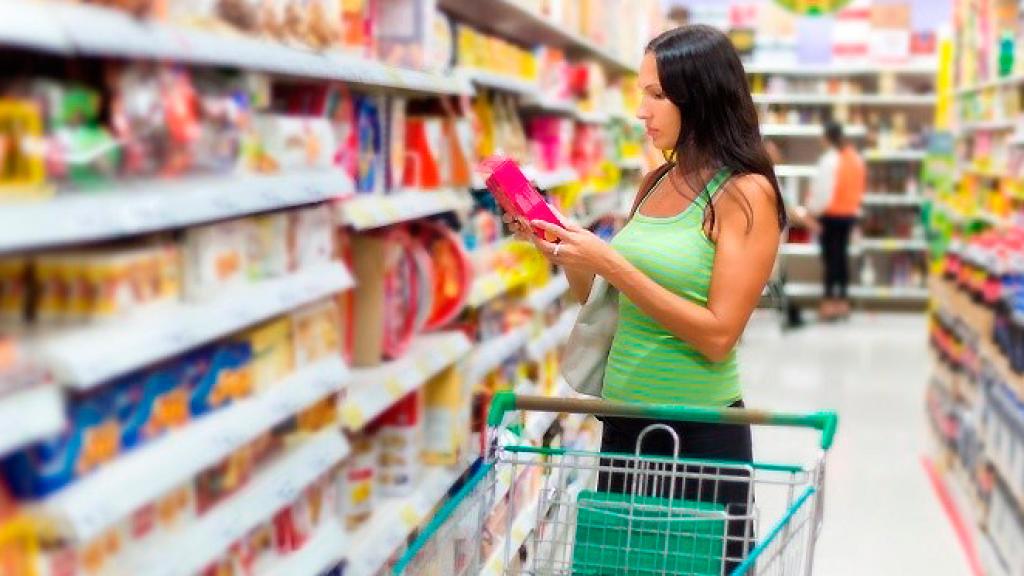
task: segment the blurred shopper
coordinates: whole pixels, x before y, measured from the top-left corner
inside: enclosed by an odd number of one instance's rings
[[[863,160],[855,148],[844,137],[842,124],[829,121],[824,128],[824,144],[827,149],[819,161],[808,204],[809,211],[817,217],[820,228],[821,256],[824,268],[823,279],[823,297],[819,311],[820,319],[829,320],[847,316],[850,312],[849,289],[850,278],[849,249],[851,235],[859,213],[866,185],[866,168]]]

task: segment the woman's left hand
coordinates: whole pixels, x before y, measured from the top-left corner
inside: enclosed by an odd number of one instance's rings
[[[557,242],[550,242],[545,239],[534,235],[532,241],[539,251],[551,262],[571,270],[599,274],[604,272],[614,253],[610,245],[593,233],[565,219],[565,228],[541,220],[533,220],[532,225],[544,231],[547,238],[556,238]]]

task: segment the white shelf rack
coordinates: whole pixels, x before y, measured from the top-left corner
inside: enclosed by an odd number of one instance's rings
[[[213,177],[193,177],[167,181],[154,180],[111,185],[109,190],[99,193],[68,193],[49,200],[7,204],[0,211],[0,253],[106,239],[181,227],[256,213],[341,198],[353,193],[352,182],[343,171],[323,169],[268,176],[245,175]]]
[[[169,433],[119,457],[96,471],[32,506],[33,512],[54,521],[64,534],[76,542],[87,542],[144,506],[153,502],[288,418],[343,388],[349,379],[349,370],[339,358],[330,358],[304,368],[259,395],[240,401],[197,419],[186,427]]]
[[[600,111],[589,111],[577,110],[576,117],[580,122],[590,124],[597,124],[601,125],[608,124],[611,120],[611,116],[609,113]]]
[[[820,255],[820,245],[816,242],[808,243],[784,243],[779,246],[779,254],[783,256],[796,257],[807,257]]]
[[[470,351],[471,344],[463,333],[454,331],[422,335],[413,342],[410,348],[402,358],[371,368],[357,368],[353,370],[352,382],[339,411],[343,425],[348,431],[358,431],[409,393],[421,387],[432,377],[458,361]]]
[[[1010,131],[1015,130],[1017,123],[1011,119],[998,119],[994,120],[965,121],[959,124],[958,129],[958,133],[985,132]]]
[[[461,68],[455,71],[455,76],[467,82],[491,89],[518,94],[527,97],[536,99],[539,94],[539,85],[537,81],[511,75],[479,69],[469,68]]]
[[[863,76],[885,74],[934,76],[937,72],[937,63],[933,61],[900,63],[896,64],[846,65],[827,64],[823,65],[810,65],[791,63],[768,64],[764,63],[749,63],[745,65],[746,74],[757,74],[795,76],[812,76],[835,77]]]
[[[467,306],[474,308],[482,305],[508,292],[522,282],[516,282],[514,276],[499,271],[495,271],[475,278],[472,284],[469,299],[468,297]]]
[[[539,188],[544,189],[554,188],[575,182],[580,179],[579,175],[574,169],[566,167],[552,171],[545,171],[533,166],[525,166],[523,169],[524,175],[535,182]]]
[[[633,158],[628,158],[622,159],[617,162],[618,167],[622,170],[629,170],[636,171],[644,169],[644,163],[643,158],[635,157]]]
[[[335,429],[316,434],[273,462],[236,493],[208,512],[194,523],[166,536],[154,538],[130,552],[124,563],[123,574],[145,574],[149,576],[189,576],[196,574],[227,551],[229,547],[258,525],[269,520],[282,508],[294,502],[301,494],[303,490],[347,456],[350,448],[343,435]]]
[[[927,287],[857,286],[850,286],[849,293],[853,299],[867,301],[891,301],[924,302],[928,300],[929,294]],[[820,299],[822,295],[822,288],[820,284],[800,283],[786,283],[785,288],[785,293],[788,297],[798,299]]]
[[[64,402],[60,388],[50,384],[40,384],[30,388],[0,396],[0,458],[7,454],[36,441],[51,437],[61,432],[65,423]]]
[[[429,469],[409,497],[381,499],[376,505],[372,517],[348,537],[351,542],[363,545],[350,547],[347,553],[346,576],[372,576],[378,573],[386,561],[408,538],[411,533],[428,519],[428,515],[442,500],[466,469],[465,465],[451,469],[438,467]]]
[[[863,206],[874,207],[913,207],[920,206],[925,201],[922,196],[903,194],[869,193],[864,196],[863,201]]]
[[[479,344],[467,360],[466,372],[469,383],[477,383],[485,376],[525,346],[529,338],[529,332],[528,327],[520,327],[501,336]]]
[[[781,124],[765,123],[760,125],[762,135],[767,137],[771,136],[778,137],[821,137],[824,131],[822,126],[818,124]],[[844,135],[848,137],[864,137],[867,133],[866,127],[862,125],[846,125],[843,129]]]
[[[780,178],[813,178],[817,173],[817,167],[813,165],[776,165],[775,170],[776,176]]]
[[[278,278],[223,290],[220,295],[206,302],[184,302],[171,304],[113,323],[105,323],[71,329],[52,335],[40,335],[36,344],[42,361],[52,369],[60,383],[78,390],[90,389],[109,380],[233,333],[247,327],[348,289],[353,285],[353,278],[341,263],[327,263]]]
[[[855,243],[858,247],[866,251],[884,252],[903,251],[924,251],[928,250],[928,245],[926,241],[922,239],[879,238],[861,238]]]
[[[869,161],[880,162],[918,162],[924,159],[926,155],[926,151],[922,150],[895,150],[869,149],[864,152],[864,158]]]
[[[348,536],[337,520],[327,519],[322,522],[310,539],[306,542],[302,548],[276,561],[271,565],[257,572],[257,576],[317,576],[336,566],[342,561],[345,551],[350,545]]]
[[[455,212],[467,209],[473,204],[467,189],[421,190],[404,190],[386,194],[376,194],[358,195],[336,205],[340,221],[360,231],[393,225],[449,212]]]
[[[341,81],[365,86],[432,94],[468,94],[472,90],[469,85],[449,76],[399,68],[352,54],[326,52],[320,53],[257,38],[211,32],[162,22],[139,20],[124,12],[99,6],[65,3],[37,3],[24,0],[10,0],[0,4],[0,42],[69,55],[77,55],[167,61],[253,70],[301,78]]]
[[[491,31],[511,41],[528,46],[544,45],[566,49],[570,56],[594,58],[615,74],[637,72],[638,62],[628,62],[591,41],[568,29],[562,24],[536,13],[517,0],[490,0],[486,2],[475,0],[438,0],[439,7],[452,14],[459,20]]]
[[[843,105],[904,106],[908,107],[929,106],[934,106],[936,101],[935,94],[808,94],[795,94],[791,93],[775,94],[762,94],[752,94],[754,103],[759,104],[808,105]]]
[[[1009,76],[980,82],[979,83],[961,88],[956,91],[956,95],[963,95],[971,93],[994,88],[999,89],[1009,87],[1013,87],[1024,83],[1024,74],[1017,74]]]
[[[564,273],[560,273],[550,279],[546,285],[529,293],[526,298],[526,303],[533,311],[541,311],[545,309],[568,291],[569,287],[568,279]]]
[[[527,359],[536,362],[541,361],[550,351],[566,342],[573,327],[580,310],[580,306],[573,306],[562,313],[556,323],[543,332],[540,336],[530,341],[526,346]]]
[[[535,528],[540,512],[539,494],[533,498],[531,503],[524,508],[520,508],[519,512],[511,526],[510,533],[496,543],[491,554],[484,564],[480,576],[502,576],[505,572],[506,551],[514,553],[520,548]]]

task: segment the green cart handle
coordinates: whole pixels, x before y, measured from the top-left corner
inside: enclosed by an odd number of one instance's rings
[[[831,448],[838,425],[838,415],[833,411],[821,411],[810,413],[791,413],[749,409],[698,407],[656,404],[635,404],[592,399],[575,399],[513,394],[507,390],[494,394],[488,417],[488,425],[493,428],[500,426],[507,412],[519,410],[546,412],[590,414],[604,416],[641,418],[691,422],[762,425],[769,426],[812,428],[821,431],[821,448],[827,450]]]

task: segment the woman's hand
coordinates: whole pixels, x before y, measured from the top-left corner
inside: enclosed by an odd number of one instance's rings
[[[518,240],[526,242],[532,242],[534,235],[530,228],[529,222],[524,217],[517,217],[508,213],[503,213],[502,218],[503,222],[508,225],[513,234]]]
[[[534,220],[531,225],[544,231],[545,239],[531,234],[530,239],[540,252],[550,261],[569,270],[602,275],[613,260],[614,251],[606,242],[593,233],[565,219],[565,228],[540,220]]]

